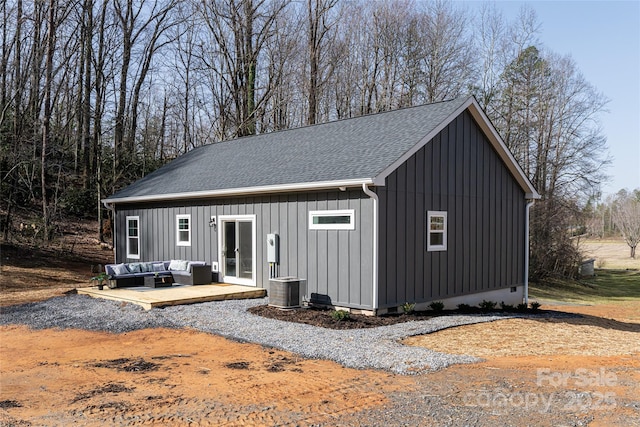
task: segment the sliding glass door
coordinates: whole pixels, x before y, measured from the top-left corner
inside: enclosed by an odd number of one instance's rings
[[[223,281],[229,283],[241,284],[255,286],[255,216],[221,216],[221,241],[222,269]]]

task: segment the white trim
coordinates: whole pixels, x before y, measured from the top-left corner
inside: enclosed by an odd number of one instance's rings
[[[448,228],[447,219],[447,211],[427,211],[427,221],[426,225],[427,231],[427,251],[447,251],[447,226]],[[442,231],[432,231],[430,227],[431,223],[431,217],[444,217],[444,226]],[[437,233],[443,235],[443,245],[432,245],[430,237],[432,233]]]
[[[223,245],[224,222],[251,221],[252,225],[252,279],[243,279],[236,276],[222,276],[221,280],[226,283],[236,284],[250,286],[257,286],[256,281],[257,273],[256,269],[257,265],[256,215],[218,215],[217,225],[218,229],[218,254],[219,270],[221,274],[225,274],[225,266]]]
[[[103,203],[128,203],[152,201],[173,200],[180,200],[194,198],[201,198],[216,197],[234,195],[269,194],[283,192],[328,189],[339,189],[339,187],[359,187],[363,184],[373,184],[373,179],[369,178],[361,178],[348,180],[297,183],[262,186],[213,190],[152,195],[103,199]]]
[[[372,307],[374,315],[378,308],[378,258],[379,254],[378,243],[378,214],[379,198],[377,194],[369,189],[366,184],[362,185],[363,192],[371,198],[373,202],[373,219],[372,244],[373,248],[372,273],[372,284],[373,288],[372,293]]]
[[[526,205],[525,210],[525,254],[524,273],[524,277],[523,302],[528,305],[529,301],[528,290],[529,281],[530,247],[530,209],[536,201],[533,200],[529,200]]]
[[[140,243],[140,216],[126,216],[126,257],[129,259],[140,259],[140,254],[141,250]],[[129,236],[129,220],[135,220],[136,224],[137,236],[133,237]],[[130,241],[131,237],[137,239],[138,245],[138,254],[132,254],[130,250]]]
[[[309,230],[355,230],[355,209],[345,209],[343,210],[321,210],[309,211]],[[313,222],[315,217],[331,217],[334,216],[349,216],[349,223],[344,224],[340,223],[333,224],[329,223],[322,224]]]
[[[191,215],[189,214],[176,214],[176,246],[191,246],[191,232],[192,228]],[[184,241],[180,239],[180,235],[181,231],[185,231],[180,229],[180,219],[188,219],[188,228],[186,231],[188,231],[188,240]]]

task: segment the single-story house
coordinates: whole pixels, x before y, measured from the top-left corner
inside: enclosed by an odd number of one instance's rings
[[[294,276],[305,280],[307,301],[376,314],[395,310],[408,301],[420,309],[435,300],[454,308],[459,302],[475,305],[483,299],[514,304],[526,299],[528,255],[528,213],[533,200],[540,197],[473,96],[453,100],[226,141],[195,148],[103,201],[114,212],[115,262],[179,259],[207,261],[222,282],[269,288],[270,277]]]

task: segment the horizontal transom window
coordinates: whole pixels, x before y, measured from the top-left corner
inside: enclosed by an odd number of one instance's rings
[[[309,211],[309,229],[314,230],[354,230],[355,228],[354,209],[349,210],[335,210],[313,211]]]

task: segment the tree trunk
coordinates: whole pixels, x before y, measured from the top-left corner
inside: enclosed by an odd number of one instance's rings
[[[92,45],[93,23],[93,0],[85,0],[85,7],[86,20],[85,31],[85,38],[84,42],[85,50],[85,56],[83,59],[85,63],[84,97],[82,108],[83,119],[82,138],[82,173],[83,189],[89,188],[89,183],[90,175],[89,173],[91,161],[91,155],[93,151],[91,145],[90,125],[91,119],[91,65],[93,53]]]
[[[114,3],[123,34],[122,45],[122,54],[120,74],[120,83],[118,91],[118,101],[116,111],[114,134],[114,180],[126,166],[125,160],[128,155],[128,145],[125,141],[125,120],[127,101],[128,73],[131,58],[132,44],[131,36],[132,32],[132,25],[130,22],[132,15],[132,0],[126,0],[126,9],[123,15],[123,11],[119,1]]]
[[[319,47],[318,44],[318,27],[319,23],[318,10],[319,6],[317,0],[315,1],[315,10],[312,5],[312,0],[308,0],[307,5],[308,9],[309,37],[308,41],[309,67],[308,96],[308,111],[307,124],[312,125],[316,123],[317,111],[318,61],[319,63],[318,54]]]
[[[51,99],[53,69],[53,58],[55,51],[55,0],[49,0],[48,18],[46,42],[47,48],[44,93],[44,113],[42,123],[41,171],[42,203],[43,225],[43,239],[46,243],[49,239],[49,208],[48,203],[46,174],[47,168],[47,153],[50,139]]]
[[[244,49],[243,47],[246,84],[246,106],[244,106],[245,115],[242,119],[243,135],[254,135],[256,131],[255,98],[256,72],[257,52],[254,52],[253,42],[254,32],[254,16],[253,1],[244,0],[244,10],[245,20]]]

